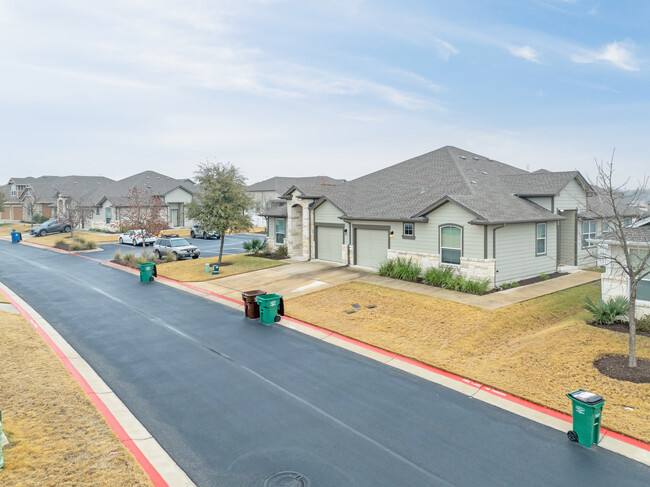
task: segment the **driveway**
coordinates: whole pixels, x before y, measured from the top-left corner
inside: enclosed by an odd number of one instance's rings
[[[193,285],[218,294],[235,299],[240,300],[242,292],[252,290],[261,289],[269,293],[278,293],[286,299],[347,282],[372,276],[374,272],[327,262],[317,261],[289,261],[287,265],[201,282],[193,283]]]
[[[648,486],[650,468],[600,448],[587,449],[569,442],[563,433],[525,419],[430,382],[283,327],[262,325],[245,319],[239,311],[158,283],[142,283],[134,276],[73,255],[55,253],[0,241],[0,279],[36,309],[88,362],[198,486],[236,486],[305,485],[333,487],[346,486],[443,486],[566,485],[576,482],[592,487],[616,485]]]

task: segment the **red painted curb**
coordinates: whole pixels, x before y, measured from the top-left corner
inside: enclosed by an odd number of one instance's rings
[[[4,291],[0,290],[25,319],[26,318],[47,344],[82,388],[98,410],[126,448],[130,451],[152,482],[155,487],[170,487],[133,441],[110,411],[70,361],[46,333],[24,309],[11,297],[7,295]]]

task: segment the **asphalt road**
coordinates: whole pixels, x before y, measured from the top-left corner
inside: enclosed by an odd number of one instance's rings
[[[649,486],[650,468],[597,447],[587,449],[568,441],[565,434],[381,364],[280,326],[267,327],[243,317],[243,313],[158,283],[140,283],[136,277],[72,255],[59,254],[0,241],[0,279],[45,317],[99,374],[198,486],[233,486],[250,487],[275,486],[471,486]],[[298,472],[310,483],[279,478],[280,472]]]
[[[133,253],[140,256],[144,249],[140,246],[133,246],[129,244],[107,243],[99,243],[99,247],[104,250],[85,254],[93,258],[106,261],[112,260],[116,252],[127,253]],[[224,255],[237,254],[245,253],[242,244],[255,238],[263,240],[265,236],[256,236],[245,234],[227,235],[224,242]],[[198,239],[186,238],[190,243],[196,246],[200,249],[201,253],[200,257],[209,257],[218,256],[221,243],[221,241],[216,239]],[[147,246],[147,252],[152,253],[152,246]],[[38,244],[38,237],[32,240]]]

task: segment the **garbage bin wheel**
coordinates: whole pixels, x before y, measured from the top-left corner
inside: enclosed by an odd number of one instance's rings
[[[276,315],[274,319],[275,322],[279,322],[281,320],[281,316],[280,315]]]
[[[567,436],[570,441],[574,442],[578,442],[578,436],[576,432],[572,430],[567,432]]]
[[[150,276],[149,280],[150,282],[154,281],[154,277],[152,276]]]

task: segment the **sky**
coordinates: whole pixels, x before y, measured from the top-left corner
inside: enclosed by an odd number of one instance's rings
[[[178,178],[192,177],[200,162],[229,162],[239,167],[250,184],[274,176],[327,176],[352,179],[449,144],[526,169],[577,170],[593,178],[596,161],[610,160],[615,149],[614,162],[618,181],[650,173],[650,28],[650,2],[590,0],[399,1],[167,0],[0,0],[0,185],[12,177],[51,175],[102,175],[116,180],[149,169]]]

